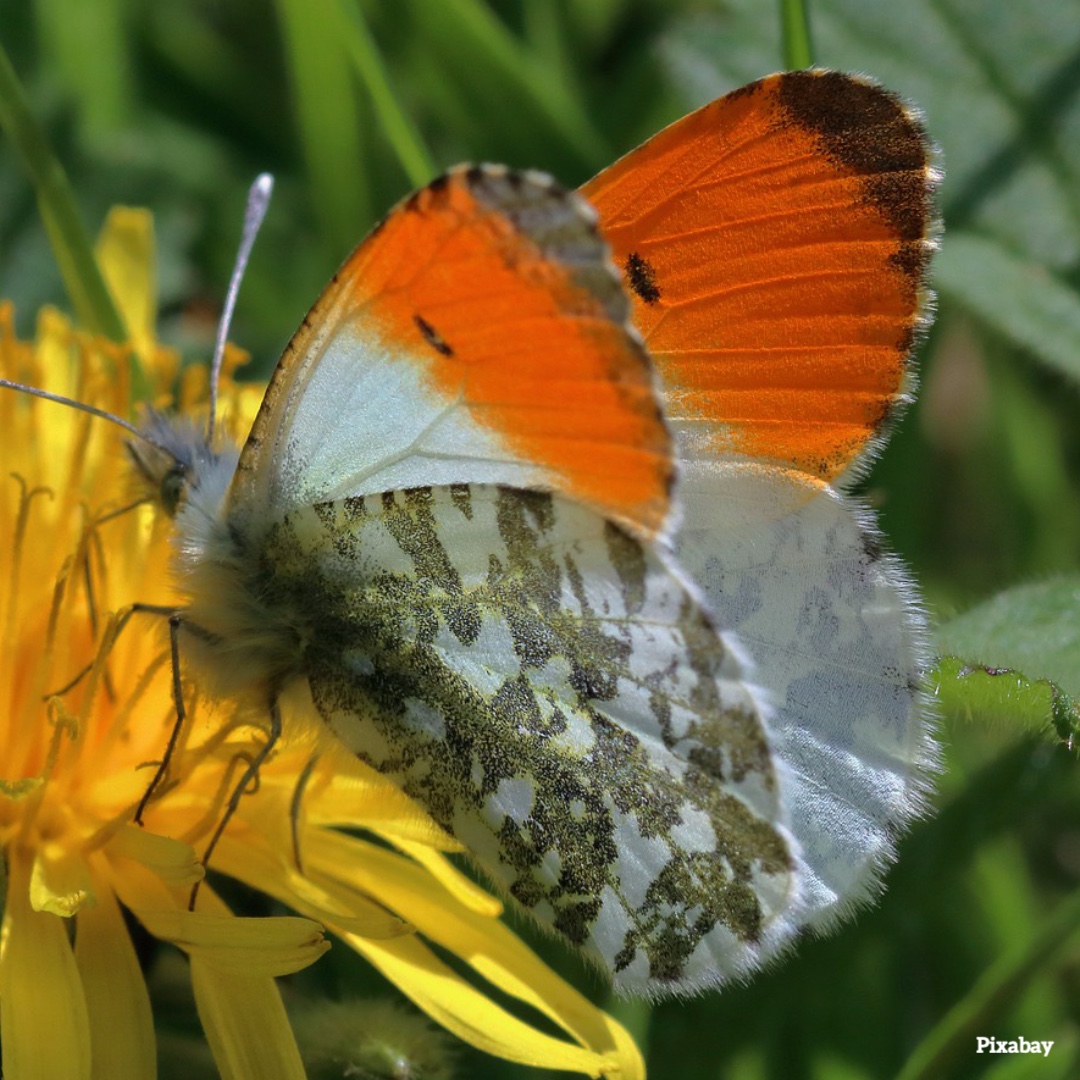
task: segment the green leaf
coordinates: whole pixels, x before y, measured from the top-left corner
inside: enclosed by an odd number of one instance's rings
[[[945,654],[929,677],[935,697],[946,715],[1054,735],[1071,746],[1080,738],[1080,706],[1075,699],[1080,687],[1080,578],[1068,577],[1007,590],[938,629],[935,644]]]
[[[935,644],[941,652],[961,657],[970,663],[1016,669],[1031,679],[1051,679],[1071,696],[1080,696],[1080,577],[1064,576],[1006,590],[937,629]]]
[[[929,678],[935,699],[943,714],[950,717],[1053,735],[1071,748],[1080,740],[1080,706],[1053,681],[1046,679],[1032,679],[1013,668],[971,664],[949,655],[939,661]]]
[[[1080,382],[1080,294],[1044,266],[1027,255],[1017,255],[1007,250],[1001,241],[962,231],[949,236],[935,260],[935,279],[941,293],[957,300],[987,325],[1075,381]]]

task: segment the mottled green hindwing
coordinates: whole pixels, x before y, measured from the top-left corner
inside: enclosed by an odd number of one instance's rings
[[[489,486],[461,486],[409,490],[330,502],[291,512],[267,539],[263,568],[293,611],[306,612],[303,664],[317,709],[341,740],[362,759],[391,777],[471,850],[477,860],[521,905],[608,969],[623,990],[692,989],[748,968],[775,945],[775,921],[794,907],[793,859],[757,698],[734,651],[723,640],[682,578],[661,558],[599,515],[553,495]]]

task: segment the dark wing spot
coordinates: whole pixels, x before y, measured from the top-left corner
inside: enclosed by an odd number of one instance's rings
[[[784,111],[795,123],[817,135],[827,156],[866,178],[866,197],[878,207],[903,240],[918,240],[925,234],[930,208],[926,176],[929,163],[928,137],[897,96],[879,87],[836,72],[789,72],[781,78],[780,97]]]
[[[765,79],[756,81],[738,88],[730,92],[713,104],[715,105],[722,101],[725,103],[737,100],[743,97],[748,97],[761,92],[765,84],[771,82],[771,77]]]
[[[651,264],[635,252],[631,252],[626,259],[625,271],[630,288],[639,298],[647,304],[654,304],[660,299],[661,292],[656,282],[655,271]]]
[[[445,173],[436,177],[426,185],[417,189],[408,196],[400,206],[406,212],[424,214],[445,204],[451,179],[450,175]],[[396,211],[392,211],[389,216],[393,216]]]
[[[448,487],[452,504],[470,521],[473,519],[472,490],[469,484],[452,484]]]
[[[454,350],[423,317],[418,314],[414,316],[414,321],[427,343],[439,353],[446,357],[454,356]]]

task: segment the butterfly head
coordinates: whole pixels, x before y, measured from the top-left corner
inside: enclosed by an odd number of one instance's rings
[[[127,449],[148,499],[161,507],[169,517],[175,517],[192,492],[202,486],[204,478],[216,472],[222,455],[211,448],[205,431],[187,418],[169,415],[156,410],[148,410],[140,430],[141,438],[127,441]]]
[[[155,409],[148,409],[137,438],[127,441],[127,450],[147,500],[156,504],[170,517],[176,517],[194,502],[213,515],[228,486],[237,458],[235,447],[216,449],[212,447],[204,429],[186,417],[168,415]]]

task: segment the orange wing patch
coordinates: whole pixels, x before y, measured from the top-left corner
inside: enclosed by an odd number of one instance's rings
[[[511,458],[534,463],[550,472],[555,489],[589,504],[647,537],[659,531],[668,512],[674,467],[671,437],[661,413],[652,364],[630,322],[631,309],[597,228],[595,212],[579,195],[559,189],[547,176],[486,166],[456,169],[419,191],[397,207],[347,261],[305,324],[323,326],[351,308],[364,309],[405,361],[421,366],[427,384],[449,402],[464,404],[478,428],[496,437]],[[289,351],[307,350],[309,331],[303,328]]]
[[[797,72],[772,76],[719,99],[674,124],[586,184],[581,191],[597,209],[634,301],[634,318],[669,387],[667,410],[693,453],[741,452],[832,480],[847,469],[875,439],[905,392],[909,355],[926,306],[925,275],[930,251],[931,193],[936,180],[928,137],[907,108],[891,93],[851,76],[826,72]]]

